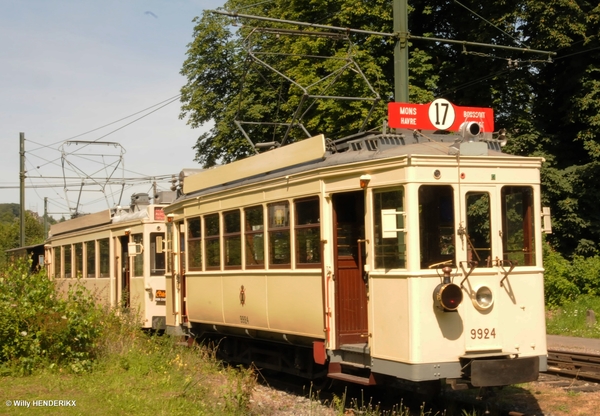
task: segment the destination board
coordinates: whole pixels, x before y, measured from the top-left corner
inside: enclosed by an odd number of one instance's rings
[[[482,132],[494,132],[494,116],[492,108],[476,107],[462,107],[454,105],[445,99],[437,99],[428,104],[421,104],[399,103],[393,102],[388,104],[388,125],[392,128],[404,128],[426,130],[449,130],[458,131],[462,122],[478,122]]]

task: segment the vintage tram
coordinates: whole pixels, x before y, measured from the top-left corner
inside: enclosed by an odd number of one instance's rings
[[[540,202],[540,158],[503,154],[500,141],[468,121],[459,132],[424,135],[418,131],[368,132],[333,143],[321,135],[185,177],[180,196],[165,208],[169,257],[166,276],[167,331],[218,340],[221,353],[231,361],[252,362],[262,368],[284,371],[309,378],[328,377],[366,385],[395,382],[418,388],[445,381],[453,385],[489,387],[532,381],[547,367],[542,256],[543,211]]]
[[[82,284],[96,296],[100,302],[112,307],[127,307],[140,314],[142,328],[164,329],[166,296],[165,289],[165,238],[164,207],[176,196],[171,192],[160,192],[152,203],[148,194],[133,194],[130,207],[122,207],[82,216],[52,225],[45,246],[46,255],[45,260],[49,276],[57,281],[57,286],[64,294],[75,282]]]

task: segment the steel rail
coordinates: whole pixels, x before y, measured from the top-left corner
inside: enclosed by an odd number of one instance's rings
[[[589,381],[600,382],[600,354],[584,353],[561,350],[548,349],[548,373],[565,376],[573,377],[579,379],[584,379]]]

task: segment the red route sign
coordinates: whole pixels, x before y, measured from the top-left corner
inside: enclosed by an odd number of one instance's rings
[[[402,128],[426,130],[447,130],[458,131],[462,122],[478,122],[482,132],[494,132],[494,116],[492,108],[468,107],[462,107],[454,105],[444,99],[436,99],[432,103],[426,104],[414,104],[393,102],[388,104],[388,125],[392,128]]]

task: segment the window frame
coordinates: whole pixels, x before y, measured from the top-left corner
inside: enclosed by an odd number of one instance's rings
[[[151,232],[149,235],[150,245],[149,262],[150,260],[149,266],[150,276],[164,276],[166,272],[166,254],[164,249],[164,245],[165,233],[161,232]],[[159,253],[158,248],[159,244],[162,246]],[[162,269],[154,266],[160,266],[162,261]]]
[[[111,258],[110,251],[110,240],[109,236],[104,238],[98,239],[97,244],[98,267],[98,278],[107,278],[111,277],[111,271],[110,262]],[[104,266],[106,266],[106,271],[104,274]],[[102,257],[105,253],[107,257]],[[106,253],[102,252],[106,249]],[[104,246],[103,242],[107,243]]]
[[[96,240],[89,240],[84,242],[84,250],[85,254],[84,258],[85,264],[85,278],[97,278],[97,269],[96,265],[97,263],[97,259]],[[92,250],[89,249],[91,245]]]
[[[219,212],[203,216],[204,248],[205,270],[221,270],[222,260],[223,260],[222,256],[221,231],[222,228],[221,223],[221,216]],[[207,224],[208,221],[214,218],[216,219],[216,234],[208,234],[210,228]],[[214,244],[218,252],[218,256],[209,257],[209,250],[212,244]],[[216,265],[211,262],[215,258],[219,259],[218,265]]]
[[[502,246],[502,257],[503,261],[509,261],[508,256],[512,253],[523,253],[524,264],[520,264],[516,261],[515,267],[532,267],[538,265],[537,252],[542,248],[535,246],[537,242],[535,228],[535,191],[532,186],[522,185],[503,185],[500,192],[501,196]],[[521,243],[528,241],[528,246],[521,244],[521,248],[517,250],[507,250],[509,238],[517,233],[509,233],[508,216],[506,211],[507,207],[507,195],[516,195],[515,191],[508,194],[504,192],[508,190],[513,190],[521,188],[520,195],[524,194],[523,190],[527,189],[527,201],[521,201],[522,205],[526,212],[521,214],[523,218],[521,228],[523,232],[523,237]],[[525,225],[528,225],[528,229],[525,229]],[[527,247],[530,249],[525,251]],[[525,260],[529,257],[529,261]],[[527,202],[526,207],[524,202]]]
[[[222,229],[223,239],[223,248],[221,252],[222,258],[223,256],[222,263],[225,270],[234,270],[241,269],[243,260],[242,251],[242,215],[239,209],[222,212],[223,225]],[[239,264],[228,264],[230,259],[234,257],[229,257],[229,247],[228,243],[237,240],[237,243],[235,248],[237,248],[239,255]],[[228,216],[237,216],[237,229],[232,230],[228,230]]]
[[[323,268],[323,253],[321,241],[321,225],[320,221],[321,217],[321,199],[317,196],[297,199],[293,201],[294,209],[294,227],[293,231],[295,246],[295,255],[293,260],[295,264],[296,268]],[[301,248],[299,233],[306,230],[316,230],[317,243],[317,247],[312,249],[312,250],[317,252],[318,261],[312,262],[300,262],[301,257],[302,257],[300,252]],[[298,209],[298,204],[310,203],[315,201],[317,204],[317,217],[315,223],[299,224],[300,214],[301,209]]]
[[[188,271],[202,271],[204,263],[203,248],[203,222],[201,216],[195,216],[186,219],[185,225],[186,229],[186,253],[187,259],[186,263]],[[189,257],[197,252],[199,255],[199,264],[197,264],[196,260]],[[196,223],[197,220],[198,229],[191,229],[191,223]]]
[[[406,190],[404,186],[393,186],[395,187],[377,188],[372,189],[371,196],[373,215],[373,267],[377,270],[406,270],[408,261],[408,244],[406,226],[407,226],[406,211]],[[384,237],[384,223],[383,216],[386,215],[383,211],[389,211],[393,208],[378,208],[377,194],[400,192],[400,196],[402,203],[402,212],[394,208],[394,214],[396,217],[396,226],[398,222],[397,216],[402,216],[402,228],[397,227],[393,230],[397,234],[392,237]],[[383,249],[391,244],[384,244],[383,240],[390,239],[398,239],[398,233],[403,233],[403,247],[404,245],[403,259],[398,260],[404,263],[401,267],[387,267],[384,260],[387,256]],[[383,261],[384,265],[379,265],[379,261]],[[399,248],[399,242],[395,246]],[[398,249],[397,254],[400,254],[400,250]],[[377,242],[379,237],[381,243]],[[381,249],[380,253],[377,249]],[[379,234],[382,236],[378,237]]]
[[[291,245],[292,241],[291,236],[290,211],[291,204],[287,199],[267,204],[267,227],[268,241],[267,245],[268,249],[268,269],[291,269],[292,265],[292,254]],[[275,249],[277,248],[272,245],[277,240],[273,237],[277,234],[287,235],[287,248],[282,246],[288,261],[285,263],[275,263]],[[273,221],[276,217],[273,210],[278,206],[285,207],[283,214],[283,225],[275,227],[273,224],[279,221]]]
[[[264,205],[253,205],[255,206],[245,207],[243,211],[244,234],[243,238],[244,244],[244,257],[243,261],[245,269],[266,269],[266,258],[268,255],[268,248],[265,247],[267,241],[267,237],[265,221],[266,218]],[[250,258],[255,259],[255,256],[250,256],[248,246],[255,247],[255,239],[260,235],[262,235],[262,263],[249,263]],[[261,225],[259,224],[250,224],[248,213],[251,209],[261,213],[261,220],[262,224],[260,229],[251,229],[251,227]]]

